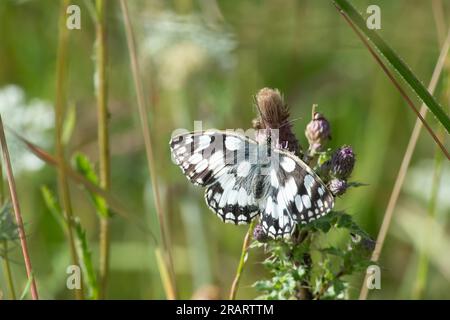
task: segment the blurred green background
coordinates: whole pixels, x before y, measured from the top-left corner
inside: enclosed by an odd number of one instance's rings
[[[255,113],[252,97],[263,87],[279,88],[290,107],[296,133],[303,147],[307,147],[304,129],[310,118],[312,104],[319,104],[318,110],[326,115],[332,126],[331,148],[351,144],[358,157],[352,178],[369,186],[351,190],[337,201],[336,208],[351,214],[375,239],[416,117],[330,1],[307,1],[151,0],[128,2],[136,38],[141,74],[147,101],[163,208],[168,220],[179,298],[191,298],[194,294],[212,297],[227,297],[237,264],[246,227],[222,224],[208,209],[203,200],[203,190],[190,184],[171,160],[168,145],[172,132],[178,128],[194,129],[194,120],[203,121],[203,128],[249,128]],[[6,125],[54,154],[54,119],[56,55],[60,1],[2,0],[0,4],[0,112]],[[122,15],[118,1],[107,1],[109,107],[112,169],[112,193],[128,210],[158,236],[158,229],[129,60]],[[57,191],[56,170],[33,156],[16,138],[7,134],[38,288],[43,299],[72,299],[74,294],[66,288],[66,268],[70,263],[68,246],[63,232],[46,207],[40,192],[42,184]],[[425,130],[420,137],[380,260],[382,268],[382,289],[370,292],[370,298],[388,299],[411,298],[415,281],[419,248],[424,232],[434,168],[435,145]],[[381,34],[426,85],[429,81],[440,50],[435,8],[441,8],[446,25],[450,25],[450,2],[410,0],[382,1],[351,1],[365,17],[368,4],[378,4],[381,9]],[[84,152],[98,168],[96,99],[94,89],[94,58],[95,26],[90,14],[92,2],[72,0],[81,7],[81,30],[70,30],[67,112],[76,114],[75,126],[66,148],[67,159],[71,159],[76,151]],[[111,221],[111,268],[107,297],[114,299],[165,299],[150,238],[134,221],[115,215]],[[435,252],[430,252],[430,268],[424,298],[450,298],[450,237],[449,224],[450,202],[450,165],[443,159],[436,214]],[[70,183],[74,212],[86,230],[96,266],[98,262],[98,219],[91,201],[83,189]],[[252,249],[237,298],[254,298],[257,294],[250,284],[268,275],[261,264],[265,253]],[[25,287],[26,277],[20,247],[17,241],[9,253],[17,293]],[[350,297],[356,298],[361,285],[362,275],[350,278]],[[0,269],[0,289],[8,299],[4,269]],[[435,95],[447,109],[449,103],[442,98],[442,80]],[[436,121],[430,117],[430,124],[437,129]],[[418,106],[418,99],[408,91]]]

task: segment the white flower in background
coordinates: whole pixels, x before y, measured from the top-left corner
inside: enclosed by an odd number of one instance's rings
[[[225,29],[224,25],[216,25],[206,24],[199,14],[180,15],[170,12],[153,15],[142,20],[144,38],[141,47],[141,53],[144,57],[148,57],[153,60],[158,73],[159,80],[163,86],[169,89],[180,89],[185,83],[191,74],[202,69],[210,63],[214,63],[221,70],[228,70],[236,64],[232,52],[236,46],[235,35]]]
[[[51,130],[54,126],[53,106],[48,102],[40,99],[32,99],[27,101],[23,89],[15,85],[9,85],[0,88],[0,113],[2,117],[4,125],[13,168],[16,174],[25,171],[32,171],[40,169],[45,164],[33,154],[5,128],[10,128],[31,141],[44,148],[48,148],[52,139]]]

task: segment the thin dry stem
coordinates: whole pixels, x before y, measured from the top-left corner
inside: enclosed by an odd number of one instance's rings
[[[56,125],[55,135],[56,155],[59,164],[65,163],[64,147],[62,139],[63,131],[63,123],[66,94],[66,76],[67,62],[68,36],[68,30],[65,25],[66,15],[66,9],[69,3],[67,0],[62,3],[60,15],[59,28],[59,34],[57,54],[56,87],[55,110],[55,127]],[[58,166],[58,176],[59,192],[64,212],[65,218],[68,224],[68,236],[70,252],[73,264],[79,266],[79,262],[76,250],[73,232],[73,214],[69,188],[66,173],[62,165]],[[81,281],[81,290],[74,290],[77,299],[83,299],[83,285]]]
[[[26,236],[19,202],[13,173],[12,169],[7,145],[2,120],[0,115],[0,142],[2,149],[4,164],[12,202],[17,226],[18,228],[20,241],[22,252],[24,258],[27,275],[28,279],[31,279],[31,285],[30,287],[33,300],[38,300],[39,298],[35,280],[33,276],[33,272],[29,253],[27,245]]]
[[[162,209],[161,204],[155,166],[150,128],[148,120],[146,107],[141,80],[139,74],[139,68],[134,37],[134,34],[129,16],[128,9],[126,1],[122,0],[120,2],[122,10],[126,32],[127,43],[129,52],[132,72],[135,87],[137,96],[138,108],[145,147],[148,168],[152,184],[153,196],[157,213],[164,252],[162,254],[163,260],[165,263],[160,265],[167,269],[170,275],[169,280],[171,289],[166,291],[167,297],[170,299],[175,299],[174,293],[176,292],[175,285],[175,275],[173,267],[173,262],[171,250],[169,243],[169,234],[168,229]]]
[[[3,251],[4,249],[3,257],[3,261],[4,271],[7,284],[8,282],[8,287],[11,299],[15,301],[16,297],[13,278],[12,276],[12,272],[10,267],[10,263],[8,255],[8,240],[4,240],[3,243]],[[0,204],[1,206],[5,205],[5,199],[3,177],[3,170],[2,165],[0,160]]]
[[[107,191],[110,187],[110,150],[108,130],[107,86],[107,46],[105,8],[105,0],[97,0],[96,39],[96,66],[98,81],[98,87],[96,88],[97,102],[98,126],[99,165],[100,177],[100,187]],[[99,242],[100,246],[100,298],[104,299],[106,295],[109,268],[110,242],[109,217],[102,216],[100,219],[100,238]]]

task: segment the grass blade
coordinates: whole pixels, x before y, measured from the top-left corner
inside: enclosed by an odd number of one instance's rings
[[[438,102],[434,98],[406,64],[403,62],[393,50],[381,37],[376,31],[367,28],[365,20],[351,4],[346,0],[333,0],[339,7],[376,47],[391,65],[400,75],[405,81],[427,106],[437,119],[444,127],[449,134],[450,132],[450,119]]]
[[[21,295],[19,299],[22,300],[24,300],[29,292],[33,282],[34,282],[34,278],[32,274],[28,279],[23,291],[22,291]]]
[[[153,196],[161,233],[162,245],[164,251],[160,253],[164,263],[157,266],[162,266],[169,271],[168,285],[170,285],[170,290],[166,290],[166,294],[169,299],[175,299],[176,288],[175,287],[175,275],[172,254],[170,246],[170,239],[167,225],[165,220],[165,216],[162,210],[158,184],[157,182],[156,171],[153,153],[152,141],[150,131],[150,127],[148,122],[146,106],[144,97],[143,88],[139,74],[139,70],[134,34],[129,16],[127,3],[123,0],[120,3],[124,20],[128,48],[131,64],[131,69],[137,97],[137,103],[146,152],[147,164],[152,184]],[[160,268],[161,277],[163,277],[163,272]]]
[[[61,3],[59,22],[59,31],[57,52],[56,79],[55,110],[55,145],[58,162],[60,164],[64,163],[64,143],[63,139],[64,131],[63,127],[64,123],[64,115],[66,107],[67,86],[66,84],[67,80],[68,46],[69,37],[67,28],[65,24],[66,20],[66,9],[70,2],[66,0]],[[73,233],[73,212],[69,187],[66,172],[62,166],[58,166],[58,177],[59,193],[65,217],[68,224],[67,232],[72,264],[79,265]],[[79,290],[75,289],[75,297],[81,301],[83,298],[83,287]]]

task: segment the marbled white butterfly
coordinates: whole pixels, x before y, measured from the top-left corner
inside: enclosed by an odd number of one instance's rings
[[[332,208],[334,204],[334,197],[315,172],[306,164],[291,152],[271,146],[270,140],[261,143],[242,135],[226,131],[211,130],[187,133],[178,135],[172,138],[170,142],[171,151],[175,161],[189,180],[194,184],[206,187],[205,198],[207,204],[224,222],[238,224],[246,224],[259,215],[263,229],[271,238],[289,237],[295,229],[295,223],[306,224],[327,214]]]

